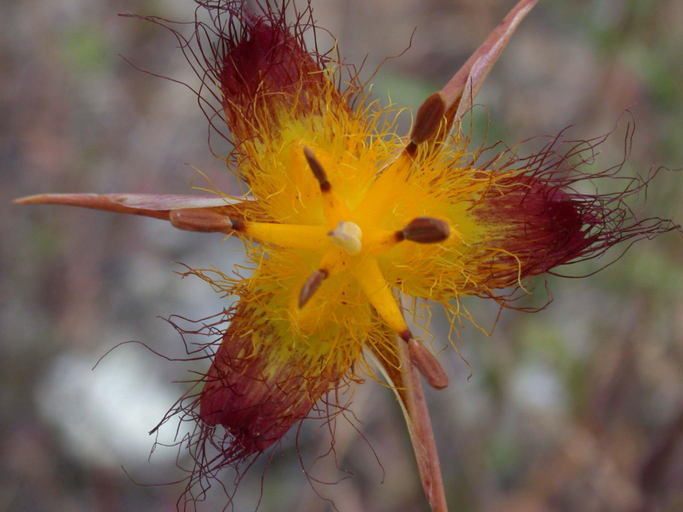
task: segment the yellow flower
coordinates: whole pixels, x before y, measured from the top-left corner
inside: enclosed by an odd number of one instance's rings
[[[196,22],[194,35],[186,39],[162,19],[146,18],[173,30],[207,90],[221,103],[213,106],[227,123],[235,149],[228,161],[244,185],[243,197],[49,194],[25,198],[20,202],[69,204],[158,217],[182,229],[224,233],[241,238],[253,271],[249,277],[224,274],[220,278],[193,270],[227,295],[239,298],[198,395],[190,398],[199,428],[193,449],[198,459],[200,476],[265,450],[307,414],[324,395],[354,380],[371,353],[392,381],[399,384],[404,367],[401,342],[411,362],[435,388],[446,387],[447,377],[432,354],[412,335],[407,319],[413,314],[414,301],[400,304],[400,294],[440,303],[453,318],[461,315],[460,297],[475,295],[507,303],[510,289],[521,288],[526,278],[551,271],[554,267],[598,255],[617,242],[651,236],[676,228],[668,221],[633,219],[622,200],[637,189],[613,195],[586,195],[577,191],[576,183],[590,178],[572,166],[572,158],[592,148],[592,140],[577,144],[560,153],[555,139],[539,152],[523,158],[507,150],[484,163],[479,153],[470,151],[459,122],[512,33],[536,1],[522,0],[443,89],[428,98],[417,112],[409,137],[396,134],[391,112],[367,100],[363,89],[339,61],[304,49],[303,33],[316,28],[302,24],[303,12],[289,25],[282,10],[266,1],[258,12],[247,11],[242,0],[206,4],[212,23]],[[224,452],[220,460],[202,460],[204,442],[212,442]],[[201,99],[204,106],[211,106],[210,95]]]

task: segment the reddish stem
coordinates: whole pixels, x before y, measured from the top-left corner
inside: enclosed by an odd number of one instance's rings
[[[407,421],[412,444],[415,454],[423,489],[433,512],[448,512],[439,459],[433,432],[432,425],[426,401],[419,371],[411,361],[407,344],[398,339],[398,349],[402,367],[402,390],[400,394],[407,411]]]

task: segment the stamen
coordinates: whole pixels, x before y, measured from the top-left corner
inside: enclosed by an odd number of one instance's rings
[[[419,243],[438,243],[447,239],[450,234],[450,227],[448,223],[440,219],[429,217],[418,217],[413,220],[401,230],[396,232],[397,241],[407,240]]]
[[[329,238],[327,234],[327,230],[322,226],[268,223],[244,221],[239,231],[248,237],[256,241],[273,244],[282,247],[304,249],[318,251],[322,248],[329,246]]]
[[[351,214],[344,200],[338,197],[333,193],[331,184],[329,180],[326,172],[322,164],[309,147],[303,145],[303,152],[308,165],[319,184],[321,193],[323,198],[323,206],[325,216],[331,225],[335,225]]]
[[[411,361],[431,386],[437,389],[442,389],[448,386],[448,377],[438,361],[426,348],[416,341],[408,327],[388,284],[383,276],[375,258],[368,258],[359,264],[356,273],[356,279],[371,303],[380,316],[408,345],[409,354]]]
[[[169,213],[169,220],[174,227],[184,230],[203,232],[216,232],[229,233],[235,231],[239,231],[243,228],[243,224],[240,220],[231,218],[208,209],[202,208],[186,209],[174,210]]]
[[[436,389],[443,389],[447,387],[449,383],[448,376],[434,355],[428,349],[418,342],[411,336],[407,341],[410,360],[430,385]]]
[[[401,231],[381,230],[368,230],[367,234],[364,231],[363,244],[363,250],[368,254],[377,255],[375,254],[380,254],[391,249],[404,239]]]
[[[303,308],[304,306],[318,289],[324,280],[328,277],[329,273],[323,269],[317,269],[307,280],[300,291],[298,304],[299,308]]]
[[[411,168],[419,145],[433,137],[438,133],[439,128],[447,119],[447,104],[442,94],[438,92],[429,96],[418,109],[413,127],[410,134],[410,141],[399,155],[397,159],[380,174],[357,211],[367,212],[368,217],[373,217],[383,210],[395,200],[390,187],[385,187],[385,182],[402,175]]]
[[[303,151],[307,162],[314,176],[319,183],[321,192],[327,192],[331,189],[331,185],[328,179],[327,174],[324,168],[313,152],[308,146],[303,146]]]
[[[420,217],[413,220],[401,230],[396,231],[384,230],[370,230],[364,234],[363,250],[370,254],[380,254],[389,250],[401,242],[407,240],[419,243],[430,244],[442,242],[450,236],[450,227],[448,222],[439,219],[427,217]]]
[[[353,255],[359,254],[362,249],[362,230],[356,223],[348,221],[343,221],[338,224],[336,228],[328,233],[333,243],[345,250],[348,254]]]
[[[401,311],[393,295],[389,284],[385,279],[375,257],[367,257],[357,263],[355,270],[355,278],[370,302],[380,316],[386,323],[389,327],[397,333],[409,332]]]
[[[223,215],[211,210],[198,208],[174,210],[169,213],[169,219],[173,226],[179,229],[203,232],[219,232],[230,234],[238,232],[257,242],[274,244],[281,247],[313,250],[317,250],[330,244],[325,227],[319,226],[267,223],[244,221]]]
[[[422,143],[432,137],[438,129],[444,119],[444,115],[446,110],[446,104],[442,95],[438,92],[429,96],[420,106],[416,115],[415,123],[412,129],[410,137],[411,143],[406,149],[409,151],[412,144],[414,153],[414,146]]]

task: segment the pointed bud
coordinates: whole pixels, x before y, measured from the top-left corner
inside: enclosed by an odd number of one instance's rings
[[[395,234],[398,240],[408,240],[419,243],[437,243],[446,240],[450,234],[450,228],[448,223],[440,219],[429,217],[418,217],[413,220],[400,231]]]

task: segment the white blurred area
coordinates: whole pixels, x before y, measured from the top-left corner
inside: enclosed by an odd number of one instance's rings
[[[97,358],[91,353],[68,352],[55,358],[36,387],[35,394],[39,412],[45,420],[55,426],[63,439],[65,447],[85,464],[103,469],[113,469],[122,466],[133,469],[154,464],[172,464],[177,455],[177,448],[160,446],[150,456],[156,436],[148,433],[160,420],[182,392],[178,386],[171,386],[149,363],[150,355],[129,344],[109,353],[93,370],[93,364]],[[162,444],[171,444],[187,434],[189,425],[171,421],[160,428],[157,440]]]
[[[134,320],[146,326],[141,330],[134,325],[104,322],[102,337],[88,346],[77,347],[57,355],[48,364],[48,368],[35,387],[34,395],[40,415],[59,432],[68,450],[84,464],[112,469],[124,466],[131,469],[174,464],[179,452],[173,444],[184,438],[194,426],[189,422],[181,424],[174,417],[160,428],[157,435],[149,433],[191,384],[177,384],[171,381],[193,380],[207,369],[209,360],[183,362],[188,356],[180,334],[164,320],[153,315],[152,310],[166,319],[174,312],[198,322],[173,319],[186,329],[197,329],[205,323],[199,320],[231,306],[235,297],[222,297],[200,278],[173,276],[173,272],[183,272],[186,268],[157,256],[142,253],[126,268],[119,283],[123,289],[133,290],[150,309]],[[221,262],[220,268],[228,271],[236,265],[246,265],[237,240],[225,240],[220,235],[206,236],[178,231],[155,220],[139,219],[147,243],[154,247],[182,253],[182,260],[197,267],[208,261]],[[192,350],[192,343],[209,343],[216,336],[186,336],[185,340]],[[124,298],[109,311],[133,306]],[[182,244],[193,238],[206,243],[197,243],[186,249]],[[126,343],[136,333],[138,342]]]

